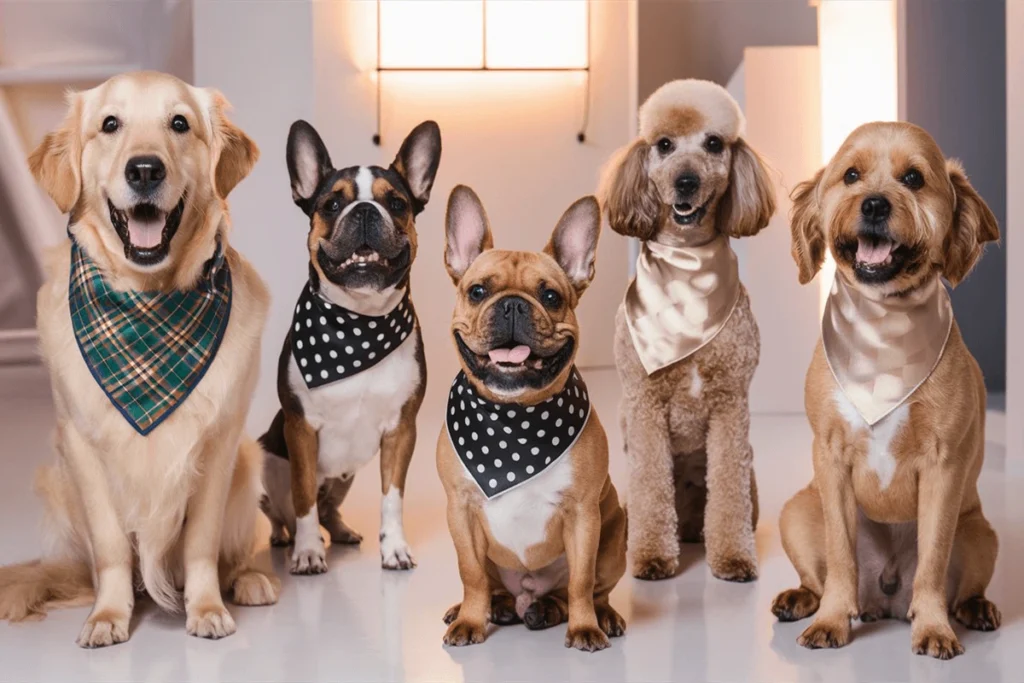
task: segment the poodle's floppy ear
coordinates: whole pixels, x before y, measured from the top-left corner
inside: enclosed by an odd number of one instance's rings
[[[825,253],[825,237],[822,222],[821,208],[818,199],[819,185],[826,169],[822,168],[811,180],[800,183],[795,189],[792,195],[793,205],[791,212],[791,225],[792,239],[791,252],[799,270],[799,282],[804,285],[811,281],[823,264]]]
[[[601,216],[600,206],[594,196],[586,196],[573,203],[562,216],[553,232],[544,252],[553,257],[568,277],[579,297],[594,279],[597,245],[600,232]]]
[[[452,191],[449,197],[446,215],[446,233],[445,266],[452,280],[457,285],[471,265],[483,251],[492,248],[493,241],[486,213],[480,199],[472,189],[463,185],[458,185]]]
[[[945,239],[943,273],[951,285],[956,286],[965,278],[977,262],[981,255],[983,243],[998,240],[1000,235],[997,220],[985,202],[971,185],[959,161],[949,160],[946,165],[956,196],[956,204],[952,226]]]
[[[720,232],[731,237],[744,237],[754,235],[767,226],[775,210],[775,190],[767,166],[757,153],[740,137],[732,145],[732,162],[728,189],[718,205],[717,214],[717,224]]]
[[[661,201],[656,188],[647,175],[647,161],[650,149],[645,139],[639,138],[630,145],[618,151],[609,162],[604,172],[599,193],[602,205],[608,217],[610,227],[618,233],[643,240],[652,239],[663,219],[665,208]]]
[[[230,192],[249,174],[259,158],[259,149],[255,142],[236,125],[227,118],[226,113],[232,108],[226,98],[218,90],[208,89],[212,104],[210,114],[214,136],[214,147],[215,153],[213,173],[215,191],[220,198],[226,199]]]
[[[78,93],[71,93],[68,98],[69,110],[60,128],[46,135],[41,143],[30,155],[28,161],[30,169],[36,180],[54,201],[62,213],[69,213],[78,201],[82,190],[81,175],[81,158],[82,154],[81,135],[82,96]]]

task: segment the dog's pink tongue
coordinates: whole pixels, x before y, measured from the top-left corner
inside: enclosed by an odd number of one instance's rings
[[[157,247],[161,242],[164,225],[163,221],[140,221],[129,218],[128,223],[129,236],[132,245],[141,248],[147,249]]]
[[[527,359],[531,352],[529,347],[525,345],[519,345],[511,349],[505,349],[501,348],[491,350],[488,355],[493,362],[516,363],[521,363]]]
[[[893,242],[886,240],[881,240],[874,244],[869,240],[861,236],[858,240],[858,247],[856,257],[858,262],[870,265],[877,265],[883,263],[889,256],[894,245]]]

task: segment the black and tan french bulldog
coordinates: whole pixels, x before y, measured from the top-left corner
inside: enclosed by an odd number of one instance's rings
[[[625,516],[608,473],[608,441],[574,361],[580,333],[574,309],[593,277],[601,209],[593,196],[578,200],[561,217],[543,253],[496,250],[483,206],[473,190],[461,185],[452,191],[447,209],[445,265],[458,290],[451,330],[462,368],[451,389],[437,452],[437,467],[448,498],[447,516],[464,588],[463,602],[447,612],[444,644],[459,646],[483,642],[489,622],[502,625],[524,622],[529,629],[545,629],[569,620],[565,646],[588,651],[600,650],[625,631],[625,622],[609,603],[609,594],[625,570]]]
[[[416,565],[403,533],[402,508],[405,480],[416,441],[416,418],[426,387],[426,369],[419,325],[410,296],[410,270],[418,249],[415,219],[427,203],[440,159],[441,141],[438,125],[428,120],[410,132],[390,167],[354,166],[336,170],[319,135],[311,125],[300,120],[292,125],[286,149],[293,199],[308,217],[309,281],[304,285],[280,356],[278,386],[281,409],[260,441],[266,453],[263,509],[271,521],[273,545],[294,544],[291,572],[314,575],[328,570],[320,526],[324,525],[333,543],[359,543],[362,537],[343,523],[338,509],[353,481],[354,474],[380,451],[382,494],[380,541],[383,568],[408,569]]]

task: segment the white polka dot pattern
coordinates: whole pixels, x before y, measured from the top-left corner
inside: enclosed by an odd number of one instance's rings
[[[308,387],[314,388],[335,382],[371,368],[383,360],[406,340],[415,328],[416,317],[408,293],[395,308],[384,316],[372,317],[354,313],[324,300],[307,284],[300,297],[293,319],[293,331],[291,335],[291,351],[303,371],[303,377]],[[362,337],[364,330],[384,330],[379,334],[358,342],[344,341]]]
[[[570,449],[590,417],[590,403],[586,385],[574,366],[563,390],[538,406],[524,406],[516,404],[493,404],[477,395],[465,374],[460,372],[451,388],[445,414],[449,437],[454,449],[467,470],[487,497],[492,498],[520,485],[541,473]]]

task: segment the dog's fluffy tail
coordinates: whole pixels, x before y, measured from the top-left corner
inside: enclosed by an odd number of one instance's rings
[[[47,611],[52,608],[89,605],[95,600],[89,568],[84,564],[72,561],[48,561],[36,560],[20,564],[0,567],[0,620],[19,621],[44,618]]]

